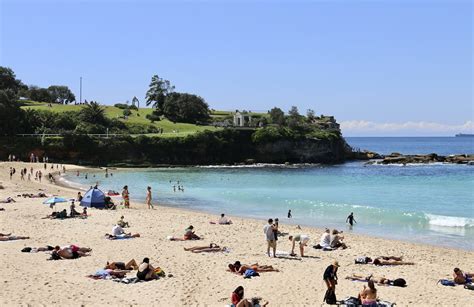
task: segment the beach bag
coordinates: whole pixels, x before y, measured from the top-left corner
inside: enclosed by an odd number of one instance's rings
[[[367,264],[367,258],[365,257],[359,257],[355,259],[355,264]]]
[[[336,298],[335,291],[331,289],[328,289],[325,294],[325,296],[323,300],[323,302],[326,302],[328,304],[337,304],[337,300]]]
[[[250,278],[256,276],[260,276],[257,272],[251,269],[247,269],[244,274],[244,278]]]
[[[400,278],[393,280],[392,285],[398,287],[404,287],[406,286],[406,282],[403,278]]]
[[[454,286],[456,285],[454,281],[445,279],[441,279],[437,282],[440,283],[444,286]]]
[[[464,288],[470,290],[474,290],[474,285],[472,284],[468,284],[464,286]]]
[[[359,299],[355,297],[348,297],[350,298],[346,298],[343,302],[344,305],[348,307],[358,307],[361,303]]]
[[[22,249],[21,252],[27,252],[27,253],[31,252],[32,248],[30,247],[26,247]]]
[[[165,277],[166,275],[164,271],[159,267],[157,267],[154,271],[157,276],[161,277]]]

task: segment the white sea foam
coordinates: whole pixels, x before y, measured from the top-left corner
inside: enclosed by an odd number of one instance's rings
[[[467,228],[474,227],[474,219],[470,218],[462,217],[446,216],[429,214],[425,214],[426,218],[427,218],[430,225],[446,227],[460,227]]]

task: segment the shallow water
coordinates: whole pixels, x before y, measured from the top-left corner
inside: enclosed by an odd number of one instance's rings
[[[345,218],[350,212],[354,212],[357,223],[353,231],[372,235],[474,250],[474,212],[473,208],[474,166],[458,165],[402,166],[365,166],[360,162],[333,166],[307,166],[295,168],[271,167],[209,167],[134,169],[126,171],[114,171],[113,177],[105,178],[103,171],[95,174],[89,173],[89,180],[69,174],[67,179],[89,185],[98,181],[103,190],[114,189],[118,192],[125,183],[129,186],[132,201],[144,201],[146,185],[150,185],[154,192],[154,198],[171,206],[244,216],[259,218],[278,217],[286,220],[287,211],[291,209],[293,214],[292,223],[319,226],[345,228]],[[173,191],[173,186],[179,180],[185,191]]]

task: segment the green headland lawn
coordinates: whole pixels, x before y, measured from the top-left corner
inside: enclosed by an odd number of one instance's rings
[[[161,120],[153,123],[145,117],[153,112],[151,108],[141,108],[137,111],[132,109],[132,114],[126,119],[123,118],[123,110],[113,106],[104,106],[105,110],[106,116],[110,118],[116,118],[128,125],[141,125],[146,126],[151,125],[163,129],[163,134],[149,134],[152,135],[158,135],[162,137],[171,137],[184,136],[201,131],[208,130],[214,131],[220,129],[213,126],[199,125],[184,123],[174,123],[166,119]],[[25,105],[21,107],[25,109],[44,110],[54,112],[76,111],[79,112],[83,106],[81,105],[67,105],[53,104],[50,108],[46,103],[33,102],[30,101],[22,103]],[[225,115],[226,112],[220,112],[220,116]]]

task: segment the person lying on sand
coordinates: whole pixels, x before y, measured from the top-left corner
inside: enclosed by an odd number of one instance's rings
[[[228,269],[229,271],[240,275],[244,274],[246,270],[250,269],[255,271],[256,272],[279,272],[279,270],[274,268],[270,265],[260,265],[257,263],[251,265],[241,264],[240,261],[236,261],[234,264],[230,264],[228,265]]]
[[[9,234],[1,234],[0,232],[0,241],[4,241],[21,240],[30,239],[30,237],[24,236],[17,236]]]
[[[20,251],[23,252],[33,253],[40,252],[50,251],[54,250],[54,247],[52,246],[46,245],[48,246],[42,247],[25,247]]]
[[[16,202],[12,197],[8,197],[4,200],[0,200],[0,203],[11,203]]]
[[[414,262],[407,262],[402,260],[402,257],[392,256],[380,256],[378,257],[373,259],[369,257],[358,257],[355,261],[356,264],[365,264],[384,265],[414,265]]]
[[[146,281],[156,279],[155,269],[150,263],[150,262],[149,258],[144,258],[143,261],[138,268],[137,275],[136,275],[139,280],[144,280]]]
[[[365,282],[370,280],[380,285],[388,285],[400,287],[404,287],[406,285],[406,281],[404,279],[400,278],[394,279],[390,279],[383,277],[378,277],[371,275],[365,277],[361,275],[353,274],[350,276],[346,276],[346,279],[354,281],[361,281]]]
[[[86,276],[93,279],[108,279],[109,276],[113,278],[124,278],[129,271],[125,270],[115,269],[100,269],[102,270],[98,270],[95,274]]]
[[[455,283],[460,284],[473,283],[474,273],[465,273],[461,270],[458,268],[454,268],[453,276],[454,280]]]
[[[55,246],[54,250],[52,251],[51,258],[52,260],[69,259],[76,259],[80,257],[90,256],[89,252],[93,251],[92,250],[92,249],[85,247],[81,247],[74,245],[69,245],[63,247]]]
[[[194,253],[211,252],[218,252],[225,251],[226,249],[226,247],[221,247],[214,243],[209,244],[211,245],[205,246],[199,246],[187,248],[184,248],[185,251],[190,251]]]
[[[38,192],[37,194],[29,193],[25,193],[21,194],[22,197],[27,198],[43,198],[48,196],[46,194],[42,192]]]
[[[245,299],[244,296],[244,289],[241,285],[235,289],[231,295],[231,298],[232,306],[239,307],[248,307],[267,306],[268,304],[269,303],[265,301],[261,304],[260,305],[261,298],[253,298],[250,300]]]
[[[138,270],[138,266],[135,260],[136,259],[133,259],[126,263],[122,262],[111,262],[110,264],[108,261],[104,269],[119,270]]]
[[[308,242],[310,241],[310,237],[307,235],[302,234],[299,234],[295,235],[291,235],[287,238],[292,242],[292,248],[290,254],[290,256],[294,256],[296,255],[294,252],[296,242],[299,242],[300,256],[303,257],[304,257],[304,247],[307,246]]]

